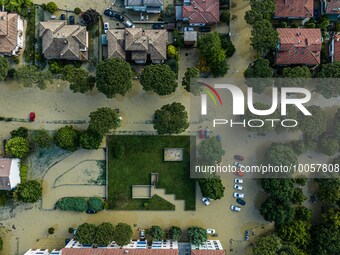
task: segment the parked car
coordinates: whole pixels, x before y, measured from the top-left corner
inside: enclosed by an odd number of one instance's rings
[[[249,241],[250,237],[250,230],[246,230],[245,233],[245,240],[248,241]]]
[[[184,31],[193,31],[195,30],[191,27],[184,27]]]
[[[108,33],[107,32],[109,29],[109,23],[105,22],[107,23],[104,23],[104,33]]]
[[[234,155],[234,159],[242,161],[244,160],[244,157],[241,155]]]
[[[235,178],[234,181],[234,183],[238,184],[242,184],[243,183],[243,179],[241,178]]]
[[[207,229],[207,234],[212,235],[216,233],[215,229]]]
[[[90,214],[96,214],[97,212],[97,211],[89,209],[85,211],[87,212],[85,213]]]
[[[236,175],[241,177],[244,176],[244,172],[239,169],[235,172],[235,176]]]
[[[221,142],[221,135],[217,135],[216,138],[217,141]]]
[[[162,24],[153,24],[152,27],[154,29],[164,29],[164,25]]]
[[[136,27],[132,24],[134,23],[132,23],[128,20],[127,20],[123,22],[124,25],[129,28],[133,28]]]
[[[210,32],[211,31],[211,27],[200,27],[199,31],[202,32]]]
[[[209,203],[213,200],[210,198],[203,197],[202,200],[202,202],[207,206],[211,204]]]
[[[237,203],[244,206],[246,203],[243,199],[239,198],[237,198],[236,201]]]
[[[241,208],[240,207],[235,205],[231,205],[230,208],[232,211],[240,212],[241,210]]]
[[[109,9],[106,9],[104,12],[104,14],[110,17],[114,17],[114,12]]]
[[[143,228],[140,233],[140,240],[143,241],[145,240],[145,231]]]
[[[202,129],[200,129],[199,132],[199,136],[200,138],[204,138],[205,136],[204,130]]]
[[[244,198],[245,194],[244,196],[244,193],[242,193],[234,192],[233,195],[235,198]]]
[[[245,167],[240,163],[238,162],[234,162],[233,164],[236,168],[240,168],[240,169]]]
[[[74,16],[69,16],[69,25],[74,25],[75,23],[75,21]]]
[[[73,231],[73,235],[76,236],[77,230],[77,228],[74,228]]]
[[[243,188],[241,185],[235,184],[234,187],[235,190],[242,190]]]
[[[208,139],[210,138],[211,131],[207,128],[205,130],[205,138]]]
[[[30,122],[34,122],[36,117],[35,112],[30,112],[29,117]]]
[[[66,18],[65,14],[61,14],[60,16],[60,20],[65,20]]]
[[[124,21],[125,18],[123,18],[125,17],[117,13],[115,14],[114,15],[114,16],[117,20],[122,21]]]

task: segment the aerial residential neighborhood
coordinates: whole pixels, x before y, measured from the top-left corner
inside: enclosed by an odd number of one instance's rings
[[[0,255],[284,255],[340,255],[340,82],[340,0],[106,0],[0,0]]]

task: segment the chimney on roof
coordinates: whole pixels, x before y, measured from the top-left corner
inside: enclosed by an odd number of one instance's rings
[[[301,42],[301,40],[298,40],[298,44],[302,43]]]
[[[124,254],[128,254],[130,252],[128,250],[124,250]]]
[[[4,165],[1,165],[1,168],[4,168]]]
[[[297,36],[301,36],[301,32],[297,32]]]

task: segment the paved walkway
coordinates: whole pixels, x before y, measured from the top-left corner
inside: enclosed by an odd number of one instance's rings
[[[55,183],[58,178],[66,172],[73,168],[85,160],[105,160],[105,154],[103,148],[98,150],[79,150],[73,153],[67,157],[63,159],[49,169],[43,178],[43,186],[42,205],[42,209],[53,209],[56,203],[60,198],[72,196],[73,197],[90,197],[92,196],[105,197],[105,186],[95,185],[65,185],[56,187]]]

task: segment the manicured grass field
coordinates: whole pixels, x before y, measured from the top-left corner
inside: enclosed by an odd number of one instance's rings
[[[119,209],[138,210],[142,209],[157,210],[169,210],[170,206],[159,197],[151,201],[144,199],[132,199],[132,185],[150,185],[150,177],[152,172],[158,173],[158,181],[156,185],[157,188],[164,188],[168,194],[175,194],[176,199],[180,199],[185,200],[185,204],[186,210],[195,210],[195,180],[190,179],[190,136],[143,136],[117,135],[117,136],[107,136],[108,162],[108,196],[109,204],[111,209]],[[164,148],[183,148],[183,161],[177,162],[164,162],[163,159]],[[119,158],[116,157],[114,151],[116,144],[124,144],[124,154]],[[144,208],[144,202],[150,203],[148,208]]]

